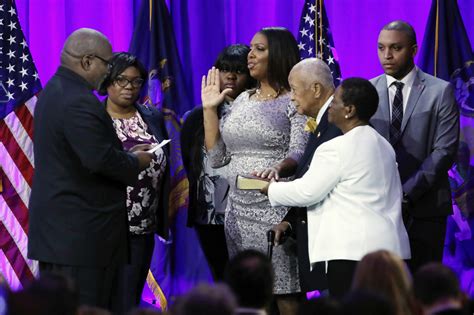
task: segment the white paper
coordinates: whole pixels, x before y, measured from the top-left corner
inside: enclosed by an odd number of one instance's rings
[[[150,153],[154,153],[157,150],[165,145],[171,141],[170,139],[166,139],[164,140],[160,143],[149,150],[146,152]]]

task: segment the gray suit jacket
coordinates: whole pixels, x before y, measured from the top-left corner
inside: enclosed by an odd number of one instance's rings
[[[459,139],[459,113],[452,86],[447,82],[429,75],[418,69],[403,117],[401,138],[394,146],[404,191],[413,203],[410,214],[415,217],[429,217],[449,215],[452,211],[450,188],[447,173],[455,158]],[[389,141],[390,108],[386,77],[384,74],[371,80],[372,84],[376,87],[379,97],[379,106],[375,114],[370,121],[374,128]]]

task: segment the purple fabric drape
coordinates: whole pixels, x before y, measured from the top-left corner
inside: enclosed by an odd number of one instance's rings
[[[199,97],[200,78],[213,63],[219,51],[226,45],[237,42],[249,43],[254,33],[263,26],[285,26],[296,35],[301,11],[304,0],[168,0],[171,12],[181,58],[194,94],[194,104],[200,104]],[[29,44],[43,84],[47,82],[56,69],[59,62],[59,54],[65,38],[74,30],[80,27],[90,27],[98,29],[110,38],[115,51],[127,51],[132,34],[134,18],[141,0],[17,0],[18,12],[22,26]],[[326,0],[325,5],[339,57],[342,72],[345,77],[352,76],[373,77],[381,72],[376,53],[376,42],[379,30],[386,23],[395,19],[403,19],[412,24],[417,32],[419,46],[423,37],[431,0],[401,0],[397,1],[383,0]],[[474,6],[471,0],[457,0],[472,44],[474,42]]]

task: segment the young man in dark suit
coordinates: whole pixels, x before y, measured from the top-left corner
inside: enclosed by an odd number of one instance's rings
[[[459,114],[452,86],[447,82],[427,74],[416,67],[414,63],[414,57],[417,51],[416,35],[413,29],[407,22],[395,21],[384,26],[379,35],[378,42],[378,52],[379,60],[384,70],[384,74],[371,80],[379,95],[379,107],[371,122],[375,129],[391,143],[395,150],[404,193],[403,208],[404,221],[409,235],[412,257],[409,263],[413,273],[422,265],[431,261],[441,261],[443,252],[446,227],[446,217],[452,213],[451,196],[447,173],[453,163],[457,150],[459,135]]]
[[[342,134],[338,128],[328,122],[327,115],[327,109],[333,98],[335,88],[329,67],[321,60],[314,58],[308,58],[295,65],[289,75],[292,101],[295,103],[298,113],[307,115],[309,119],[307,128],[310,133],[310,137],[303,156],[298,163],[298,167],[294,178],[301,178],[308,169],[315,151],[321,144]],[[300,282],[303,292],[326,289],[327,281],[325,276],[324,263],[317,263],[310,272],[308,252],[308,235],[306,213],[306,208],[291,208],[281,223],[274,226],[276,244],[280,243],[283,235],[293,234],[296,238],[297,242]]]
[[[34,115],[34,140],[35,174],[29,206],[30,218],[28,257],[40,261],[40,274],[44,272],[60,273],[68,276],[74,280],[79,290],[79,303],[109,308],[112,288],[117,266],[126,262],[127,248],[126,186],[136,181],[139,171],[150,163],[152,154],[140,150],[146,147],[136,148],[130,152],[124,152],[120,141],[117,137],[110,118],[105,109],[91,91],[97,88],[108,71],[112,50],[110,43],[104,35],[92,29],[79,29],[68,37],[61,53],[61,66],[39,96]]]

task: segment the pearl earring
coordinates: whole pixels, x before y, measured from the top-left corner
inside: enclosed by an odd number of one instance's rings
[[[347,119],[350,117],[347,115],[344,116],[346,120]]]

